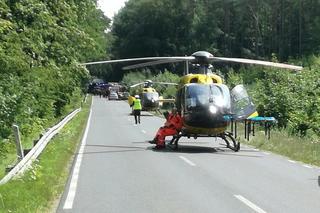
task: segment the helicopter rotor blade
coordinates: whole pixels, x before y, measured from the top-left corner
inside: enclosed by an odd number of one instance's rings
[[[113,63],[128,62],[141,61],[154,60],[187,60],[191,60],[195,58],[193,57],[185,56],[187,57],[152,57],[134,58],[124,59],[112,60],[100,61],[92,62],[82,63],[82,65],[86,65],[103,64],[109,64]],[[170,61],[169,62],[166,63],[170,63]]]
[[[175,85],[175,86],[179,84],[176,83],[168,82],[152,82],[156,84],[170,85]]]
[[[168,57],[168,58],[160,60],[147,62],[143,63],[135,64],[136,65],[131,65],[121,68],[124,70],[126,70],[138,68],[149,66],[157,65],[161,64],[172,63],[186,61],[190,60],[194,60],[194,57]]]
[[[141,82],[130,86],[130,88],[133,88],[138,86],[144,84],[144,82]]]
[[[212,60],[217,61],[224,61],[242,63],[249,64],[253,64],[266,66],[282,68],[294,70],[301,71],[303,68],[304,67],[292,65],[282,63],[278,63],[266,61],[249,59],[237,58],[232,58],[216,57],[212,57]]]
[[[300,66],[290,65],[289,64],[277,63],[266,61],[249,59],[239,58],[214,57],[212,54],[205,51],[199,51],[189,56],[166,57],[151,57],[133,58],[114,60],[99,61],[93,62],[82,63],[82,65],[105,64],[117,63],[122,62],[149,61],[138,64],[127,66],[123,68],[125,70],[155,65],[159,64],[170,63],[189,61],[192,63],[197,63],[204,64],[221,61],[234,62],[240,63],[251,64],[261,65],[273,67],[283,68],[295,70],[300,70],[304,69]]]

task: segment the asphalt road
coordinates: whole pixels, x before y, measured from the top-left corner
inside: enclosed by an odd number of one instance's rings
[[[92,112],[88,130],[70,173],[70,177],[59,205],[57,212],[83,212],[87,213],[104,212],[135,212],[139,213],[164,212],[174,213],[179,212],[220,212],[261,212],[287,212],[294,213],[309,212],[320,213],[320,168],[314,167],[290,160],[284,157],[264,152],[243,146],[238,153],[225,148],[222,142],[213,138],[183,139],[178,150],[174,151],[168,148],[163,151],[152,151],[153,146],[145,141],[152,139],[158,127],[163,124],[164,119],[152,116],[143,111],[140,125],[135,126],[133,117],[129,115],[130,109],[125,101],[108,101],[102,98],[95,97],[93,101]]]

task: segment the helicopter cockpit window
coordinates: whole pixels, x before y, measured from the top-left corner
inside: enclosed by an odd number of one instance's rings
[[[151,100],[155,100],[155,101],[159,99],[159,94],[157,93],[152,93],[148,92],[150,93],[145,93],[143,94],[144,98],[144,99]]]
[[[189,108],[200,107],[209,103],[209,87],[206,85],[191,85],[187,87],[186,96],[186,104],[187,108]]]
[[[190,83],[197,83],[198,82],[198,78],[192,78],[190,81]]]
[[[218,84],[212,84],[211,86],[210,84],[211,93],[214,105],[221,107],[226,107],[224,108],[230,109],[231,107],[231,103],[230,94],[229,90],[227,86],[222,84],[216,85]]]
[[[186,99],[186,103],[185,104],[187,109],[189,110],[193,108],[197,108],[208,107],[209,105],[213,105],[221,108],[222,107],[229,109],[230,109],[230,95],[229,90],[225,85],[211,84],[191,84],[193,85],[188,85],[186,91],[185,95]]]

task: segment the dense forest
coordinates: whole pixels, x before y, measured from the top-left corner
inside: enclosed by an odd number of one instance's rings
[[[291,58],[297,58],[320,51],[320,15],[318,9],[320,5],[320,1],[284,0],[239,0],[235,1],[231,0],[161,0],[157,1],[147,0],[130,0],[115,18],[112,31],[115,36],[114,55],[118,57],[129,57],[147,55],[157,56],[190,54],[198,50],[206,50],[214,54],[232,57],[269,58],[274,54],[282,61]]]
[[[106,18],[101,11],[96,9],[96,1],[90,0],[56,0],[52,1],[42,0],[0,0],[0,159],[4,156],[12,137],[11,125],[15,123],[19,125],[23,138],[41,133],[44,129],[49,127],[62,116],[79,106],[89,76],[88,72],[83,66],[79,66],[79,62],[106,58],[108,42],[107,36],[104,32],[110,24],[110,19]]]
[[[108,81],[120,81],[126,74],[121,69],[121,65],[99,65],[84,67],[78,63],[96,60],[148,56],[160,56],[189,55],[198,50],[206,50],[217,56],[253,58],[293,63],[307,67],[303,72],[296,74],[279,70],[256,67],[241,67],[237,65],[219,66],[221,72],[229,85],[239,83],[247,84],[261,115],[275,116],[279,121],[279,127],[288,127],[292,132],[304,135],[308,132],[320,136],[320,88],[319,76],[320,68],[320,61],[318,57],[320,50],[320,2],[316,0],[305,1],[299,0],[237,0],[129,0],[114,18],[113,22],[98,9],[96,0],[0,0],[0,153],[1,157],[5,153],[6,145],[12,136],[11,124],[16,123],[20,126],[23,136],[31,136],[45,129],[62,116],[69,112],[82,97],[90,75],[101,77]],[[160,65],[159,69],[167,69],[174,74],[181,74],[182,66],[171,65],[166,67]],[[148,77],[164,78],[153,68]],[[176,76],[166,73],[165,75],[176,79]]]
[[[234,64],[225,66],[217,65],[220,73],[224,74],[225,79],[229,85],[240,83],[246,84],[261,115],[277,117],[279,128],[287,128],[290,132],[300,135],[305,135],[309,133],[317,138],[320,134],[320,116],[319,112],[320,104],[320,82],[318,81],[320,73],[320,61],[318,57],[320,50],[320,1],[284,0],[237,0],[161,0],[157,1],[147,0],[129,0],[116,16],[111,31],[113,42],[111,54],[115,58],[122,58],[148,56],[177,56],[190,55],[197,50],[206,50],[217,56],[251,58],[293,63],[305,66],[304,72],[298,73],[292,73],[282,70],[258,67],[242,67]],[[105,75],[111,78],[121,79],[123,74],[117,65]],[[181,74],[182,66],[171,65],[166,67],[160,65],[159,69],[166,68],[176,74]],[[126,74],[124,79],[133,78],[131,74]],[[157,71],[150,68],[156,76]]]

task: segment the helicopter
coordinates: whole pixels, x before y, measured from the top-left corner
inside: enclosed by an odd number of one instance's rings
[[[153,84],[168,85],[179,85],[175,83],[163,82],[154,82],[151,80],[146,80],[146,81],[135,84],[130,86],[130,88],[135,88],[135,87],[143,85],[143,87],[138,94],[141,100],[142,110],[145,111],[159,111],[159,109],[162,105],[162,103],[167,102],[172,102],[175,100],[173,99],[165,99],[161,96],[159,96],[159,93],[153,88]],[[135,99],[135,96],[129,96],[128,101],[129,105],[133,105],[132,104]]]
[[[180,137],[192,137],[196,139],[199,137],[209,137],[222,138],[225,142],[227,147],[234,151],[240,151],[240,142],[236,140],[232,133],[227,131],[228,126],[234,121],[240,121],[252,117],[259,116],[252,101],[243,85],[238,85],[230,90],[223,82],[222,78],[218,75],[213,73],[212,64],[216,62],[233,62],[247,64],[251,64],[288,69],[300,71],[303,67],[292,65],[258,60],[239,58],[216,57],[206,51],[198,51],[189,56],[167,57],[153,57],[137,58],[114,60],[94,62],[84,63],[86,65],[105,63],[113,63],[139,61],[148,61],[142,63],[126,66],[123,70],[140,68],[142,67],[168,63],[185,62],[185,71],[179,82],[175,100],[176,107],[183,120],[183,126],[181,132],[173,137],[170,143],[174,142],[177,148]],[[197,65],[197,70],[189,71],[189,62],[193,64]]]

